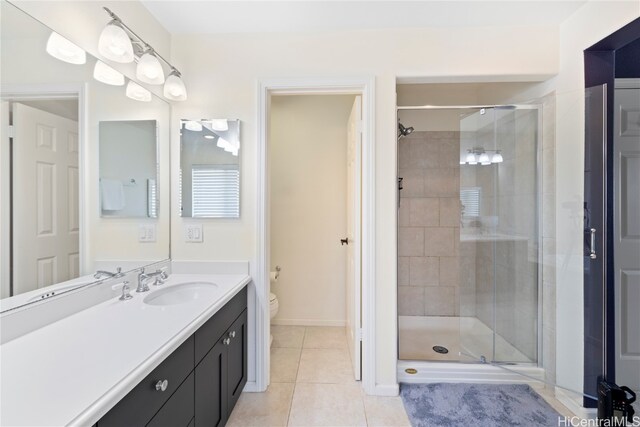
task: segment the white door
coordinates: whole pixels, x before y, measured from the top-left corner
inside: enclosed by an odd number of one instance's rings
[[[348,244],[346,290],[347,324],[350,354],[356,381],[361,379],[361,297],[361,238],[360,234],[361,214],[361,169],[362,135],[361,125],[362,120],[361,97],[356,96],[348,122],[347,167],[347,232]]]
[[[614,249],[616,333],[616,382],[621,385],[625,385],[640,392],[640,187],[640,89],[615,89],[614,164],[615,204]]]
[[[13,205],[12,210],[13,228],[13,293],[18,294],[77,277],[79,273],[79,216],[78,123],[68,119],[15,102],[13,109],[13,121],[14,131],[12,163],[13,186]]]

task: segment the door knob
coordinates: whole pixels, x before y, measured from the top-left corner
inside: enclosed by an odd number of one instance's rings
[[[340,239],[341,245],[346,245],[344,244],[348,245],[349,243],[349,239],[347,238],[343,238],[345,239]]]

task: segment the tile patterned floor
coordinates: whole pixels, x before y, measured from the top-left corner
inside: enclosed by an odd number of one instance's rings
[[[381,397],[365,395],[361,388],[361,384],[353,379],[350,356],[347,345],[347,336],[344,328],[327,327],[272,326],[273,341],[271,351],[271,383],[266,393],[243,393],[240,398],[227,424],[231,427],[276,426],[350,426],[403,427],[410,426],[402,401],[399,397]],[[562,415],[572,415],[568,410],[544,390],[536,390]]]
[[[353,379],[352,366],[347,345],[347,336],[344,328],[328,327],[272,326],[273,341],[271,351],[271,383],[266,393],[243,393],[227,424],[231,427],[276,426],[354,426],[399,427],[410,426],[400,397],[378,397],[366,396],[361,389],[361,384]]]

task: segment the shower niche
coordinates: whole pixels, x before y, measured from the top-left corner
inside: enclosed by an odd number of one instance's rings
[[[398,268],[399,360],[406,361],[513,364],[535,367],[542,365],[543,294],[543,253],[542,203],[544,191],[542,176],[543,160],[542,128],[543,108],[541,103],[469,106],[398,106],[398,177],[403,184],[399,193],[398,226]],[[555,310],[550,300],[547,309]],[[412,132],[401,131],[414,127]]]

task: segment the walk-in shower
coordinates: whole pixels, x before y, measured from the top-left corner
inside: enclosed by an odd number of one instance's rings
[[[437,372],[437,366],[424,362],[453,362],[470,369],[468,364],[489,362],[527,370],[532,375],[541,363],[542,271],[541,194],[541,107],[534,105],[499,106],[398,107],[398,119],[416,130],[398,139],[398,177],[403,186],[399,193],[398,230],[398,250],[399,376],[401,381],[407,380],[404,370]]]

